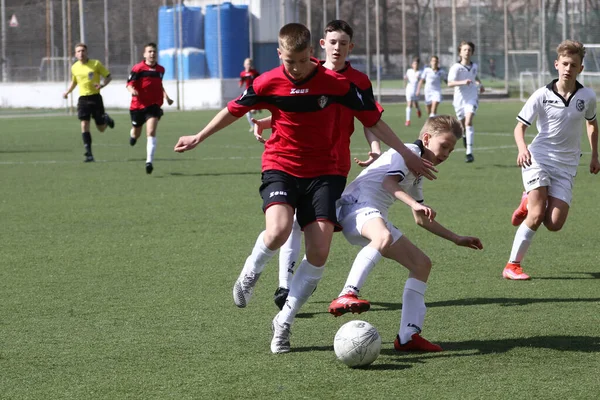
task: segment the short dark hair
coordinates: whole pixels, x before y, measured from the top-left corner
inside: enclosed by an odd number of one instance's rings
[[[278,40],[280,48],[292,52],[299,52],[307,49],[311,43],[311,35],[309,29],[305,26],[299,23],[288,23],[281,28],[278,36]]]
[[[324,31],[324,35],[327,35],[327,33],[332,32],[342,31],[347,34],[350,38],[352,41],[353,35],[353,30],[352,28],[346,21],[342,20],[332,20],[326,26]]]
[[[85,43],[79,42],[81,43],[77,43],[74,47],[74,49],[77,49],[78,47],[82,47],[87,50],[87,45]]]
[[[147,43],[144,47],[144,49],[148,47],[151,47],[155,49],[156,50],[157,48],[157,44],[153,42],[151,42]]]
[[[472,42],[465,41],[461,41],[458,47],[458,51],[460,52],[461,47],[465,46],[463,45],[468,45],[471,49],[473,54],[475,51],[475,44]]]

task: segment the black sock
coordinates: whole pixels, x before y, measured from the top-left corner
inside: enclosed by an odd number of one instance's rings
[[[92,155],[92,140],[91,133],[89,132],[83,132],[82,134],[82,138],[83,140],[86,153],[86,155]]]

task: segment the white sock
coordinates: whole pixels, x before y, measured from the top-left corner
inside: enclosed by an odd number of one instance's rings
[[[130,132],[130,136],[131,138],[135,138],[134,133],[134,128],[131,128]]]
[[[153,161],[155,151],[156,147],[156,141],[157,141],[156,137],[149,136],[148,138],[147,136],[147,157],[146,162],[148,163],[152,163]]]
[[[520,264],[526,253],[536,232],[530,228],[523,222],[519,227],[516,232],[509,260],[510,263]]]
[[[432,112],[432,113],[429,114],[429,117],[435,117],[436,115],[436,114]]]
[[[246,115],[246,116],[251,128],[253,128],[254,127],[254,123],[252,121],[252,116],[250,112],[249,111]]]
[[[259,235],[257,239],[251,254],[247,259],[245,263],[244,270],[247,272],[252,272],[255,274],[260,274],[264,269],[268,261],[272,258],[275,253],[275,251],[269,249],[264,243],[264,237],[265,231],[262,231]]]
[[[363,285],[371,270],[382,257],[381,253],[376,249],[366,246],[357,254],[346,282],[340,296],[347,294],[353,294],[357,295]]]
[[[316,288],[323,275],[324,270],[324,266],[318,267],[311,264],[304,257],[294,275],[291,283],[289,295],[283,308],[277,317],[280,324],[285,323],[292,324],[294,320],[295,316],[302,306],[312,294]]]
[[[474,130],[473,126],[467,126],[466,129],[466,141],[467,145],[466,150],[466,154],[472,154],[473,149],[474,135]]]
[[[401,317],[399,333],[401,344],[404,344],[411,340],[411,336],[416,333],[420,333],[422,328],[425,316],[426,310],[424,299],[424,295],[427,287],[426,283],[414,278],[408,278],[405,284],[403,295]]]
[[[279,287],[288,288],[291,281],[300,251],[302,235],[301,229],[295,217],[291,233],[287,240],[280,249],[279,258]]]
[[[406,107],[406,121],[410,121],[411,113],[411,109],[410,107]]]

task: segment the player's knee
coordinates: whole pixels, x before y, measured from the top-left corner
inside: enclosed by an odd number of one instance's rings
[[[544,224],[549,231],[554,232],[561,230],[564,225],[564,221],[552,221],[551,219],[549,220],[544,222]]]
[[[306,257],[308,262],[313,265],[318,266],[323,266],[326,262],[328,257],[329,251],[329,246],[321,245],[317,245],[315,246],[311,246],[306,248]]]
[[[527,219],[529,223],[528,226],[534,225],[532,226],[539,227],[543,222],[544,224],[545,217],[544,212],[541,210],[529,210],[527,215]]]
[[[391,233],[387,230],[385,230],[372,237],[371,242],[371,247],[376,248],[379,252],[383,252],[386,249],[390,247],[393,242],[393,237]]]
[[[97,129],[101,132],[104,132],[106,129],[107,125],[97,125]]]
[[[281,247],[286,241],[291,231],[282,226],[278,226],[265,231],[263,238],[264,244],[270,249],[277,249]]]

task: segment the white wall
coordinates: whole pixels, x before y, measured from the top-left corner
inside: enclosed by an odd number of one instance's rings
[[[0,83],[0,108],[36,108],[63,109],[69,105],[62,97],[67,85],[63,83]],[[237,79],[204,79],[180,82],[180,108],[184,110],[203,109],[218,109],[224,107],[228,101],[237,97],[242,92],[239,88]],[[128,109],[131,97],[125,87],[126,81],[114,80],[101,91],[105,108],[119,108]],[[162,84],[171,98],[176,100],[176,81],[166,81]],[[78,89],[76,88],[72,95],[75,105],[78,97]]]

